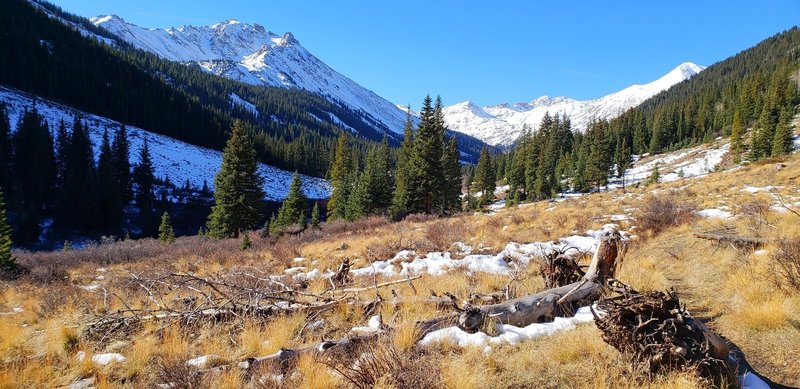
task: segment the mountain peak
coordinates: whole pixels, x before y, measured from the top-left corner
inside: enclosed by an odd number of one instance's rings
[[[209,27],[215,28],[213,29],[219,28],[223,28],[230,25],[240,24],[239,20],[233,19],[227,19],[215,24],[213,24]]]
[[[90,18],[90,20],[94,25],[98,25],[110,22],[120,22],[125,23],[125,20],[121,17],[117,15],[113,14],[109,14],[111,15],[102,15]]]
[[[281,36],[277,42],[278,45],[283,46],[288,46],[296,44],[299,44],[299,42],[294,36],[291,32],[286,32]]]

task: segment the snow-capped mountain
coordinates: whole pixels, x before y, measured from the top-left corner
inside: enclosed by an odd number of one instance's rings
[[[186,26],[164,29],[147,29],[127,22],[116,15],[91,18],[93,24],[104,28],[135,47],[151,52],[169,60],[196,64],[210,73],[251,84],[303,89],[320,94],[331,100],[345,105],[354,110],[363,112],[365,122],[381,130],[401,134],[405,120],[406,114],[390,102],[335,71],[308,51],[288,32],[281,35],[269,31],[261,25],[244,23],[234,20],[228,20],[208,26]]]
[[[188,180],[194,188],[201,188],[205,181],[213,191],[214,177],[222,164],[222,152],[196,146],[162,135],[150,132],[134,126],[126,126],[131,148],[131,164],[138,163],[139,153],[145,138],[147,138],[156,177],[168,177],[171,181],[180,185]],[[63,120],[70,127],[76,116],[80,117],[88,126],[95,153],[99,154],[103,133],[106,129],[112,134],[122,125],[114,120],[83,112],[9,88],[0,87],[0,104],[6,105],[6,112],[13,131],[25,111],[35,107],[38,112],[48,123],[52,133],[56,130],[58,123]],[[265,179],[264,189],[268,200],[278,201],[286,199],[293,173],[267,165],[259,162],[258,171]],[[323,199],[330,197],[332,186],[324,179],[306,176],[302,176],[304,193],[311,199]]]
[[[542,96],[528,103],[502,104],[480,107],[469,101],[445,107],[444,112],[446,123],[449,129],[473,136],[491,145],[509,146],[521,135],[524,125],[533,130],[537,129],[543,116],[548,112],[552,115],[565,114],[570,117],[573,129],[584,131],[592,119],[609,119],[617,116],[662,91],[697,74],[706,67],[687,62],[680,65],[662,77],[650,83],[642,85],[633,85],[617,92],[592,100],[577,100],[566,97],[554,97]]]

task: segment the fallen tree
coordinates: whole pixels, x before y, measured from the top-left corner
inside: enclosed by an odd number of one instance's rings
[[[612,279],[625,251],[619,232],[613,229],[606,229],[599,240],[598,247],[586,272],[580,280],[564,286],[494,304],[482,305],[466,304],[462,307],[454,306],[456,312],[451,314],[415,323],[417,340],[436,330],[455,325],[468,332],[475,332],[490,323],[520,326],[551,321],[556,317],[570,315],[580,306],[590,305],[599,299],[606,287],[608,281]],[[269,366],[285,371],[291,368],[300,357],[311,354],[317,357],[340,352],[347,352],[367,341],[373,341],[386,330],[380,329],[371,334],[349,336],[336,340],[328,340],[297,348],[284,348],[273,354],[256,358],[251,358],[234,365],[243,370],[260,369]],[[201,370],[201,374],[232,368],[234,364]]]

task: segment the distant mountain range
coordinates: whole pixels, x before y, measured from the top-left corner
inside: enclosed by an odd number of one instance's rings
[[[185,26],[163,29],[149,29],[129,23],[117,15],[97,17],[90,19],[95,25],[106,29],[135,47],[154,53],[165,59],[196,64],[208,72],[231,79],[251,84],[304,89],[321,95],[366,114],[365,119],[378,129],[401,135],[406,115],[392,103],[337,72],[305,49],[291,33],[277,34],[267,30],[263,25],[242,23],[233,19],[207,26]]]
[[[452,130],[470,135],[492,145],[504,147],[510,146],[520,135],[525,126],[532,130],[537,129],[543,116],[548,112],[552,115],[565,114],[570,117],[573,129],[584,131],[592,119],[610,119],[639,104],[651,97],[701,72],[706,67],[687,62],[680,65],[659,79],[644,85],[633,85],[617,92],[592,100],[577,100],[566,97],[540,97],[528,103],[509,104],[505,103],[484,107],[480,107],[469,101],[449,106],[444,109],[446,125]]]

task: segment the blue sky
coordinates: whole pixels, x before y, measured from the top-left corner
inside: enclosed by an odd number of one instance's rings
[[[469,99],[481,105],[509,102],[529,101],[541,95],[562,96],[585,99],[598,97],[633,84],[652,81],[687,60],[706,66],[730,56],[798,23],[800,19],[800,2],[793,0],[771,1],[708,1],[680,2],[622,1],[616,2],[580,1],[462,1],[411,0],[396,2],[369,0],[348,1],[140,0],[53,0],[56,4],[70,12],[89,17],[102,14],[116,14],[135,24],[146,27],[167,27],[188,24],[209,24],[229,18],[262,25],[276,33],[291,31],[302,45],[336,70],[393,102],[417,107],[425,94],[440,94],[447,105]]]

